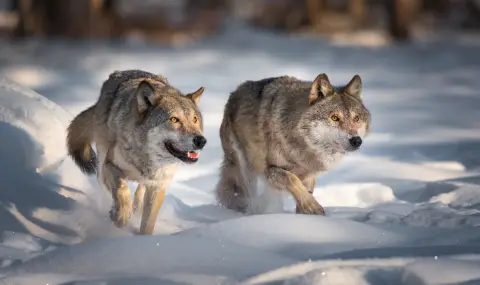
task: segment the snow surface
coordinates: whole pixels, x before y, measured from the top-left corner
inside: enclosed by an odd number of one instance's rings
[[[43,42],[3,43],[0,57],[0,125],[2,136],[0,143],[0,284],[124,285],[129,284],[271,284],[467,285],[480,284],[480,112],[479,79],[480,73],[479,40],[439,39],[374,49],[333,45],[323,40],[273,35],[238,28],[188,47],[175,48],[152,46],[136,42],[107,43],[103,42]],[[357,73],[363,78],[365,100],[373,115],[372,134],[359,152],[350,156],[332,171],[318,177],[315,197],[326,207],[327,218],[292,214],[293,200],[287,199],[288,212],[254,216],[245,216],[217,207],[212,196],[222,155],[218,133],[224,105],[229,93],[243,80],[287,74],[310,80],[325,71],[334,83],[344,83]],[[170,188],[158,218],[155,236],[133,236],[131,229],[116,229],[107,218],[111,200],[100,188],[94,177],[84,176],[65,154],[65,129],[72,117],[96,101],[101,84],[112,70],[139,68],[165,75],[171,83],[187,93],[205,85],[206,89],[201,101],[208,144],[196,165],[182,167]],[[132,227],[139,227],[139,217],[133,217]]]

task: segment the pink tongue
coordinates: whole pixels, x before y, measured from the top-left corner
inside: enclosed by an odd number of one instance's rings
[[[195,159],[199,157],[199,154],[195,152],[188,152],[187,155],[189,158]]]

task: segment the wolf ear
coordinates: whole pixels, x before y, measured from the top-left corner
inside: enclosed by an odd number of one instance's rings
[[[136,91],[137,107],[139,113],[143,113],[144,112],[151,106],[155,104],[156,100],[154,87],[147,81],[144,80],[139,84]]]
[[[204,87],[201,87],[196,91],[185,96],[192,100],[195,104],[198,104],[200,98],[204,91]]]
[[[345,90],[346,93],[352,95],[352,96],[361,97],[362,87],[362,81],[359,75],[354,75],[350,82],[346,85]]]
[[[328,76],[324,73],[317,75],[311,87],[309,98],[309,104],[311,104],[320,97],[320,96],[325,97],[332,94],[334,89],[332,85],[330,83]]]

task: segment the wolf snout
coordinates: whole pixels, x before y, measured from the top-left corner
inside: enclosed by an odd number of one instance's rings
[[[193,143],[195,148],[198,149],[203,149],[207,142],[206,138],[202,136],[195,136],[193,139]]]
[[[349,142],[351,146],[355,148],[356,149],[357,149],[361,146],[362,142],[362,141],[361,137],[357,136],[353,136],[355,137],[350,138]]]

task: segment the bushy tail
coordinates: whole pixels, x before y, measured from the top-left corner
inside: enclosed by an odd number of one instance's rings
[[[93,122],[95,105],[94,105],[80,113],[80,114],[76,116],[69,126],[67,132],[67,144],[68,152],[82,172],[89,174],[95,174],[97,166],[97,157],[91,145],[93,138]]]

